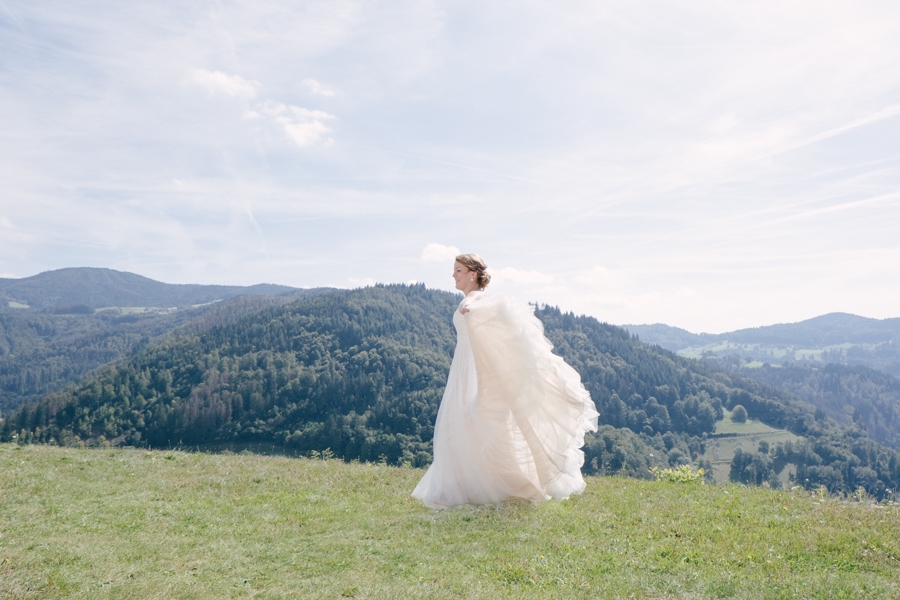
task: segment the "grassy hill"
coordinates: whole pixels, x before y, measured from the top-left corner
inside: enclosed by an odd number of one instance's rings
[[[0,597],[12,600],[71,598],[110,599],[301,598],[654,598],[900,598],[900,509],[896,504],[835,500],[824,495],[732,486],[709,486],[591,477],[584,495],[562,502],[532,506],[518,503],[432,512],[408,495],[424,471],[418,469],[253,455],[217,455],[145,450],[96,450],[0,444]]]

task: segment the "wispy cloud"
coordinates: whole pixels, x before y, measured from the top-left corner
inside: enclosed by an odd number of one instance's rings
[[[314,145],[322,141],[331,141],[325,137],[332,130],[323,122],[335,119],[335,115],[320,110],[311,110],[297,106],[287,106],[278,104],[261,106],[257,112],[269,117],[282,126],[286,134],[297,146],[306,147]]]
[[[900,191],[891,193],[849,202],[841,203],[825,207],[803,212],[798,214],[785,217],[781,220],[786,221],[804,219],[831,213],[861,208],[870,205],[880,203],[888,203],[892,201],[896,204],[900,205]]]
[[[495,271],[495,276],[498,282],[507,282],[517,284],[524,284],[532,286],[539,286],[553,283],[556,279],[551,275],[534,270],[518,269],[511,267],[505,267]]]
[[[456,247],[434,243],[429,243],[422,251],[420,258],[421,262],[432,262],[449,263],[453,261],[455,257],[461,254],[460,250]]]
[[[0,2],[0,14],[9,22],[10,22],[19,28],[23,28],[23,24],[20,18],[7,6],[5,2]]]
[[[192,82],[205,88],[212,93],[218,93],[236,97],[248,98],[248,99],[256,97],[258,89],[260,86],[259,82],[247,80],[237,75],[229,74],[219,71],[210,71],[202,69],[194,69],[190,74]]]
[[[348,283],[349,281],[351,287],[355,288],[362,287],[370,287],[375,285],[376,283],[375,279],[370,277],[364,278],[348,278]]]
[[[0,272],[27,274],[67,265],[112,266],[178,282],[253,283],[262,280],[305,286],[417,280],[452,291],[448,264],[461,248],[483,255],[496,276],[496,290],[621,322],[668,322],[695,330],[734,329],[839,310],[883,317],[897,316],[900,161],[896,141],[900,135],[900,4],[871,0],[845,4],[797,0],[738,3],[574,3],[562,11],[552,4],[440,3],[404,0],[388,3],[336,0],[199,5],[171,2],[0,2],[0,130],[0,177],[4,182],[0,224]]]
[[[265,101],[256,104],[244,113],[244,118],[253,120],[264,116],[280,125],[288,138],[300,147],[309,147],[324,141],[333,141],[325,137],[332,130],[323,122],[335,119],[335,115],[319,110],[313,110],[297,106],[290,106],[270,101]],[[206,88],[209,92],[247,99],[252,99],[256,97],[261,86],[259,82],[245,79],[239,76],[218,71],[210,71],[202,69],[191,70],[191,81]],[[315,86],[315,93],[327,96],[334,95],[313,80],[305,80],[304,83],[312,82]]]
[[[334,91],[314,79],[305,79],[302,83],[306,86],[310,94],[328,97],[331,97],[335,95]]]
[[[873,124],[883,120],[900,116],[900,104],[895,104],[877,111],[869,115],[855,119],[840,126],[832,128],[795,143],[790,144],[786,147],[777,150],[771,153],[772,154],[791,151],[808,145],[815,144],[855,129]]]

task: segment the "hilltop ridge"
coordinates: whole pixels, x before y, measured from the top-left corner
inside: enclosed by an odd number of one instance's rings
[[[43,272],[33,276],[19,279],[0,278],[0,310],[16,306],[42,310],[64,309],[79,306],[95,309],[106,307],[182,307],[206,303],[242,295],[273,295],[292,292],[298,289],[287,286],[271,284],[260,284],[249,286],[239,286],[163,283],[137,274],[104,268],[76,267]]]
[[[700,358],[736,356],[754,361],[776,363],[791,361],[823,365],[829,363],[864,366],[900,377],[900,318],[876,319],[838,312],[823,315],[795,323],[779,324],[738,330],[719,334],[697,333],[663,324],[643,325],[622,325],[646,343],[655,344],[686,357]]]

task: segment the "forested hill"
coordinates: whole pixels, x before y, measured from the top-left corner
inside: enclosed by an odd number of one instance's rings
[[[18,279],[0,278],[0,310],[12,308],[22,310],[26,307],[41,310],[74,311],[107,307],[182,307],[210,302],[242,295],[270,295],[294,291],[291,287],[269,284],[262,284],[244,287],[232,286],[187,284],[167,284],[132,273],[102,268],[65,268]]]
[[[790,363],[776,366],[766,365],[753,368],[739,368],[739,372],[765,384],[776,387],[791,393],[821,409],[825,414],[839,421],[853,423],[866,431],[871,438],[900,451],[900,380],[890,375],[862,366],[852,366],[836,364],[817,365]]]
[[[61,389],[89,371],[129,354],[136,348],[172,331],[195,334],[212,326],[234,321],[267,307],[284,304],[305,296],[327,293],[327,289],[295,290],[276,296],[241,296],[216,303],[176,310],[130,310],[120,308],[65,314],[27,310],[0,311],[0,416],[21,404]]]
[[[326,450],[341,458],[427,464],[430,460],[432,429],[455,343],[451,317],[459,296],[416,286],[393,285],[330,293],[266,309],[197,333],[166,337],[75,386],[20,408],[5,420],[0,438],[73,444],[92,443],[165,446],[244,441],[271,441],[302,452]],[[621,328],[547,307],[536,310],[557,350],[579,372],[597,404],[604,427],[586,441],[586,471],[648,476],[650,465],[666,466],[699,460],[725,409],[743,405],[751,417],[791,431],[807,440],[742,455],[753,463],[739,466],[738,475],[748,481],[778,483],[773,474],[793,463],[798,484],[848,492],[860,486],[877,495],[900,484],[900,455],[868,439],[861,429],[839,425],[789,394],[716,367],[643,344]]]

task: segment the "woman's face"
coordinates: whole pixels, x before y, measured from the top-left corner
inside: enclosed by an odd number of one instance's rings
[[[455,284],[456,289],[466,292],[471,290],[475,284],[476,274],[465,266],[458,262],[454,262],[453,277],[456,283]]]

